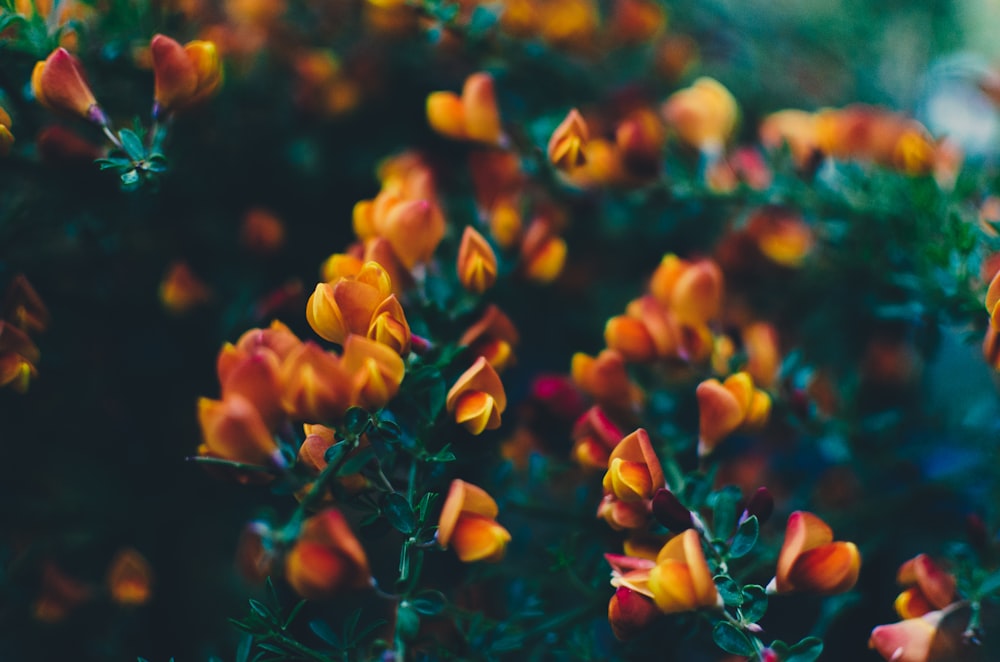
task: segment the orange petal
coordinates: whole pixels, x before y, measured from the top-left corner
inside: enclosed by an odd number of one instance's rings
[[[650,476],[652,491],[666,485],[662,467],[646,430],[642,428],[638,428],[620,441],[611,452],[610,460],[619,459],[644,464]]]
[[[943,616],[942,611],[931,612],[920,618],[908,619],[898,623],[876,627],[871,633],[868,646],[879,653],[885,660],[893,662],[928,662],[932,643],[939,624]]]
[[[463,87],[461,100],[463,105],[464,113],[465,134],[469,139],[492,144],[499,143],[501,136],[501,126],[492,77],[488,74],[480,72],[471,75],[467,78]]]
[[[111,564],[108,573],[107,582],[113,601],[119,604],[132,606],[145,604],[151,598],[153,573],[148,561],[137,551],[130,548],[119,550]]]
[[[905,585],[916,584],[920,591],[935,609],[941,609],[952,603],[955,599],[956,587],[956,578],[950,573],[946,572],[939,566],[926,554],[920,554],[902,565],[898,572],[897,581]]]
[[[442,91],[430,93],[426,102],[426,110],[428,121],[432,129],[444,136],[458,140],[466,139],[465,120],[465,111],[462,101],[459,96],[452,92]]]
[[[459,280],[463,287],[474,294],[481,295],[495,283],[497,278],[497,258],[492,248],[483,236],[471,226],[466,226],[461,242],[457,258],[457,270]]]
[[[929,602],[919,588],[914,587],[904,591],[899,594],[894,602],[894,607],[898,615],[903,619],[918,618],[934,610],[934,606]]]
[[[498,415],[506,409],[507,402],[504,387],[497,373],[484,357],[479,357],[468,370],[460,376],[447,394],[446,405],[448,411],[453,413],[458,405],[458,398],[468,392],[480,391],[489,395],[495,403]]]
[[[650,362],[657,357],[657,348],[652,337],[642,319],[623,315],[619,315],[609,319],[605,327],[604,334],[606,345],[611,349],[618,350],[627,362],[638,363]]]
[[[496,562],[502,560],[507,545],[511,539],[509,532],[491,518],[469,513],[463,513],[459,517],[452,535],[450,545],[462,562],[473,562],[477,561]]]
[[[620,458],[614,458],[609,461],[609,466],[603,482],[604,491],[612,493],[620,501],[630,502],[651,499],[653,488],[649,473],[644,463],[624,461]]]
[[[367,337],[393,349],[402,356],[406,357],[410,353],[411,331],[402,308],[395,295],[390,295],[378,305],[372,313],[371,322],[368,329]]]
[[[462,513],[479,515],[491,519],[495,519],[499,511],[495,500],[483,489],[473,484],[457,479],[453,479],[439,519],[437,537],[438,543],[445,549],[448,545],[459,517]]]
[[[154,86],[154,101],[166,113],[187,102],[196,92],[198,85],[198,70],[181,45],[176,41],[162,34],[158,34],[153,37],[150,46],[155,79]]]
[[[716,603],[717,593],[713,579],[702,549],[700,535],[693,529],[688,529],[667,542],[657,555],[657,564],[670,560],[681,562],[687,566],[688,574],[697,604],[701,606],[710,606]]]
[[[493,397],[485,392],[477,391],[463,393],[457,401],[455,408],[455,421],[464,426],[470,433],[477,435],[488,429],[492,430],[500,427],[501,421],[500,413]]]
[[[717,379],[710,379],[699,383],[696,392],[699,409],[699,435],[698,452],[700,456],[708,455],[727,436],[737,429],[744,419],[745,413],[733,392],[726,388]]]
[[[833,542],[803,552],[795,561],[788,575],[788,581],[796,590],[808,590],[822,594],[831,595],[848,591],[856,584],[860,570],[860,555],[856,546],[849,542]]]
[[[781,592],[794,589],[789,577],[793,567],[799,556],[806,551],[831,543],[833,539],[832,529],[816,515],[805,511],[796,511],[791,514],[787,522],[784,542],[778,557],[775,580],[777,591]]]

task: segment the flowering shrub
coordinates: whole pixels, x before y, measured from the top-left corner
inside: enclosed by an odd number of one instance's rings
[[[853,32],[855,51],[822,19],[799,16],[799,29],[824,36],[798,44],[769,8],[751,21],[727,3],[574,0],[285,2],[277,0],[80,3],[0,2],[0,164],[10,184],[0,195],[0,366],[7,525],[0,535],[4,659],[421,660],[439,659],[878,660],[917,662],[995,658],[999,579],[996,500],[996,371],[1000,366],[1000,198],[997,191],[998,75],[986,65],[950,59],[930,71],[920,105],[875,85],[904,57],[873,60],[873,35]],[[957,20],[947,2],[925,13],[943,31]],[[890,10],[877,24],[902,30],[907,22]],[[908,44],[934,41],[910,23]],[[847,85],[845,62],[858,65],[857,85]]]

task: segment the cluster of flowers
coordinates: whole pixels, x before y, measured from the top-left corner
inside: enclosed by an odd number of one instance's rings
[[[104,581],[101,585],[83,581],[69,575],[54,561],[50,559],[43,564],[40,589],[33,606],[34,616],[39,620],[50,623],[61,621],[77,608],[87,603],[103,599],[124,607],[135,607],[145,604],[152,597],[154,577],[150,563],[134,548],[124,548],[118,551],[108,566]]]
[[[17,275],[11,283],[0,307],[0,387],[8,386],[20,392],[26,391],[30,383],[37,375],[37,364],[40,358],[40,351],[29,334],[43,332],[49,323],[50,316],[46,306],[24,275]]]

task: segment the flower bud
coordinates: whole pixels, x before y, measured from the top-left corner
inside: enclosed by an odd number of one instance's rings
[[[35,98],[44,106],[53,111],[75,115],[102,126],[107,126],[107,118],[97,102],[87,82],[81,63],[63,47],[54,50],[46,60],[36,63],[32,76],[32,87]]]
[[[776,576],[770,589],[782,593],[798,590],[806,590],[825,595],[843,593],[854,587],[859,575],[861,560],[857,547],[851,542],[833,542],[833,533],[828,525],[812,513],[797,511],[790,515],[787,524],[785,538],[777,563]]]
[[[457,422],[463,425],[473,434],[477,435],[487,429],[497,429],[501,422],[500,417],[507,405],[506,394],[502,383],[496,372],[484,357],[479,357],[475,362],[455,383],[447,394],[446,403],[447,411],[453,414]]]
[[[574,107],[556,128],[551,136],[547,146],[547,155],[550,163],[559,170],[568,170],[582,165],[586,163],[585,147],[589,139],[589,131],[585,120]]]
[[[308,519],[303,526],[299,537],[285,560],[286,579],[295,591],[304,598],[314,600],[328,599],[344,589],[369,587],[372,581],[367,558],[363,549],[341,513],[334,509],[328,509]]]
[[[671,491],[665,488],[659,488],[652,498],[652,512],[657,521],[672,532],[679,533],[693,527],[692,513],[685,507]]]
[[[205,100],[217,91],[222,82],[222,66],[214,43],[209,41],[192,41],[182,47],[178,42],[162,34],[153,36],[150,46],[155,79],[153,117],[158,120],[165,118],[174,112],[192,107]]]
[[[474,294],[480,295],[495,284],[497,277],[497,258],[492,248],[483,236],[471,226],[466,226],[459,249],[457,260],[457,268],[459,281],[465,289]]]
[[[655,620],[659,613],[654,602],[645,596],[624,586],[619,586],[608,605],[608,619],[614,634],[617,639],[624,641],[633,637],[639,633]]]
[[[120,605],[133,606],[145,604],[150,599],[153,574],[148,561],[137,551],[131,548],[119,550],[108,569],[107,584],[113,601]]]
[[[497,523],[495,519],[499,511],[496,503],[482,488],[456,478],[451,485],[439,519],[437,538],[438,544],[443,548],[453,547],[462,562],[484,561],[494,562],[502,559],[510,536],[506,529]]]
[[[693,529],[688,529],[667,542],[658,554],[655,567],[649,571],[649,587],[652,592],[654,601],[661,612],[668,614],[695,610],[702,607],[711,607],[717,605],[718,593],[702,549],[700,535]]]

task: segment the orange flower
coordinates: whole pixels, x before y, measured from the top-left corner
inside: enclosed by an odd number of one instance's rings
[[[94,596],[93,588],[66,574],[52,561],[48,561],[43,564],[40,592],[33,605],[33,614],[36,619],[48,623],[54,623],[62,620],[77,607],[91,600]]]
[[[514,361],[513,346],[519,342],[519,334],[512,321],[495,304],[490,304],[484,311],[480,319],[466,330],[459,339],[458,345],[468,347],[472,355],[485,357],[495,370],[502,371]]]
[[[754,387],[753,380],[747,372],[740,372],[728,377],[722,384],[716,379],[708,379],[699,384],[696,391],[699,408],[699,433],[698,454],[704,456],[709,455],[725,437],[740,429],[748,430],[757,429],[765,425],[770,415],[771,401],[767,393]]]
[[[0,320],[0,387],[10,385],[17,391],[22,393],[26,391],[30,382],[37,374],[35,365],[40,358],[40,352],[35,344],[26,333],[10,322]]]
[[[337,420],[349,407],[347,383],[348,378],[337,355],[324,351],[314,342],[304,342],[291,351],[281,364],[280,369],[281,401],[285,411],[294,419],[312,422]]]
[[[279,377],[279,359],[275,353],[265,348],[246,350],[240,349],[228,343],[222,349],[217,360],[217,369],[221,386],[222,400],[235,396],[243,397],[254,406],[267,426],[273,430],[283,416],[281,400],[282,381]]]
[[[190,108],[204,101],[216,92],[222,83],[222,66],[214,43],[210,41],[192,41],[182,47],[178,42],[162,34],[156,34],[150,44],[155,79],[153,119],[163,119],[174,112]]]
[[[451,484],[448,495],[440,515],[437,536],[438,543],[443,548],[452,547],[462,562],[486,561],[495,562],[502,559],[507,545],[511,538],[509,532],[495,521],[499,511],[496,502],[482,488],[456,478]]]
[[[654,272],[650,284],[650,293],[670,310],[680,321],[693,324],[705,323],[716,318],[720,314],[724,290],[724,278],[721,270],[715,262],[707,259],[694,261],[683,260],[673,254],[667,254],[662,259],[660,264]]]
[[[465,81],[461,97],[452,92],[442,91],[432,93],[427,97],[426,108],[429,124],[437,132],[453,139],[477,141],[496,145],[501,141],[502,131],[492,78],[489,74],[481,72],[470,75]]]
[[[10,130],[12,126],[12,121],[8,113],[0,106],[0,156],[5,156],[9,153],[12,146],[15,141],[13,135]]]
[[[466,226],[460,245],[457,260],[457,268],[459,281],[465,289],[474,294],[480,295],[495,284],[497,277],[497,258],[492,248],[484,237],[471,226]]]
[[[818,124],[816,115],[805,111],[792,109],[775,112],[766,117],[759,127],[760,142],[769,150],[778,150],[786,143],[797,167],[804,168],[810,164],[818,152]]]
[[[596,516],[604,520],[612,528],[616,530],[630,530],[639,529],[646,526],[649,520],[649,501],[621,501],[612,494],[606,494],[599,504]]]
[[[572,433],[574,444],[572,452],[573,456],[583,467],[607,470],[611,452],[617,446],[624,436],[620,429],[607,415],[600,406],[594,406],[589,409],[576,421]]]
[[[497,373],[485,358],[480,356],[466,372],[461,375],[449,391],[446,400],[447,411],[453,414],[457,422],[465,426],[472,434],[477,435],[488,429],[498,429],[501,423],[501,415],[506,408],[507,402],[504,387]]]
[[[571,375],[575,383],[586,393],[593,398],[603,407],[614,412],[631,412],[641,405],[644,398],[641,389],[630,380],[626,371],[624,357],[618,352],[612,349],[605,349],[595,358],[579,352],[573,356],[571,366]]]
[[[574,107],[554,131],[551,136],[547,146],[547,153],[549,161],[554,167],[560,170],[568,170],[585,164],[587,159],[585,153],[586,145],[589,139],[589,132],[586,122],[580,113]]]
[[[285,228],[281,219],[269,211],[259,208],[252,208],[244,216],[240,231],[240,242],[247,250],[260,255],[268,255],[280,250],[285,240]]]
[[[629,502],[650,500],[657,490],[666,486],[663,471],[647,432],[640,427],[620,441],[609,456],[608,470],[603,479],[604,492],[611,494],[620,501]]]
[[[129,606],[136,606],[144,604],[150,600],[153,575],[149,562],[137,551],[131,548],[126,548],[119,551],[114,558],[108,570],[107,581],[112,600],[119,604]]]
[[[904,563],[898,570],[897,581],[900,585],[909,587],[896,598],[894,605],[899,616],[904,619],[917,618],[935,610],[942,609],[956,600],[956,577],[942,569],[927,554],[921,554]]]
[[[549,283],[559,276],[564,266],[567,252],[567,245],[561,237],[556,236],[550,223],[543,219],[536,219],[530,225],[522,241],[521,248],[522,265],[525,276],[531,280],[542,283]]]
[[[716,80],[705,77],[697,79],[690,87],[680,90],[669,97],[660,110],[666,122],[683,142],[708,154],[718,155],[734,131],[739,115],[739,111],[736,101],[728,90]]]
[[[656,606],[664,613],[675,613],[695,610],[699,608],[716,606],[719,597],[701,546],[700,535],[693,529],[688,529],[667,542],[657,555],[656,564],[649,572],[648,584]]]
[[[796,511],[789,516],[784,542],[777,563],[776,575],[768,587],[769,592],[784,593],[799,590],[804,590],[826,595],[846,592],[854,586],[858,578],[861,560],[857,547],[851,542],[833,542],[833,533],[829,526],[814,514],[803,511]]]
[[[616,0],[612,17],[611,29],[616,39],[622,43],[629,44],[637,44],[651,39],[658,34],[663,32],[666,25],[666,12],[659,3],[648,0]]]
[[[898,623],[876,627],[871,633],[868,645],[889,662],[926,662],[930,659],[931,645],[944,614],[940,611],[933,611],[917,618],[911,618]]]
[[[213,296],[210,288],[201,279],[197,277],[187,264],[183,262],[175,262],[169,268],[160,285],[159,292],[160,301],[166,310],[173,314],[182,315],[210,301]]]
[[[742,331],[742,338],[747,357],[747,365],[746,370],[753,379],[754,383],[766,387],[773,386],[777,377],[781,361],[777,332],[772,324],[764,322],[756,322],[747,325]]]
[[[619,586],[610,601],[608,608],[608,619],[614,634],[617,639],[624,641],[633,637],[639,633],[655,620],[659,613],[654,602],[643,595],[625,586]]]
[[[335,509],[328,509],[308,519],[304,524],[298,539],[285,559],[285,572],[287,581],[301,597],[312,600],[328,599],[344,589],[359,589],[371,586],[372,582],[368,561],[364,550],[341,513]]]
[[[765,206],[753,214],[747,223],[746,234],[753,239],[761,253],[770,261],[783,267],[796,268],[801,266],[812,249],[814,240],[812,231],[797,212],[786,208],[775,206]]]
[[[350,335],[345,342],[341,363],[343,371],[347,374],[349,387],[349,403],[372,411],[383,408],[398,392],[405,374],[405,364],[398,354],[389,347],[385,345],[360,336]]]
[[[200,398],[198,402],[198,418],[206,448],[209,453],[228,460],[253,464],[270,464],[281,467],[285,465],[285,461],[278,448],[271,432],[254,404],[240,395],[233,395],[224,400],[212,400],[208,398]]]
[[[12,280],[4,300],[3,311],[3,317],[13,322],[21,329],[27,331],[44,331],[50,320],[50,314],[42,299],[28,280],[23,274],[17,274]]]
[[[32,87],[35,98],[44,106],[51,110],[77,116],[105,127],[108,123],[106,115],[97,102],[87,82],[81,63],[63,47],[54,50],[46,60],[36,63],[32,75]]]
[[[401,263],[406,269],[411,270],[417,265],[430,261],[445,232],[445,221],[440,209],[432,198],[416,197],[409,198],[390,191],[382,191],[368,208],[355,206],[355,228],[358,236],[364,240],[379,236],[387,240]]]

